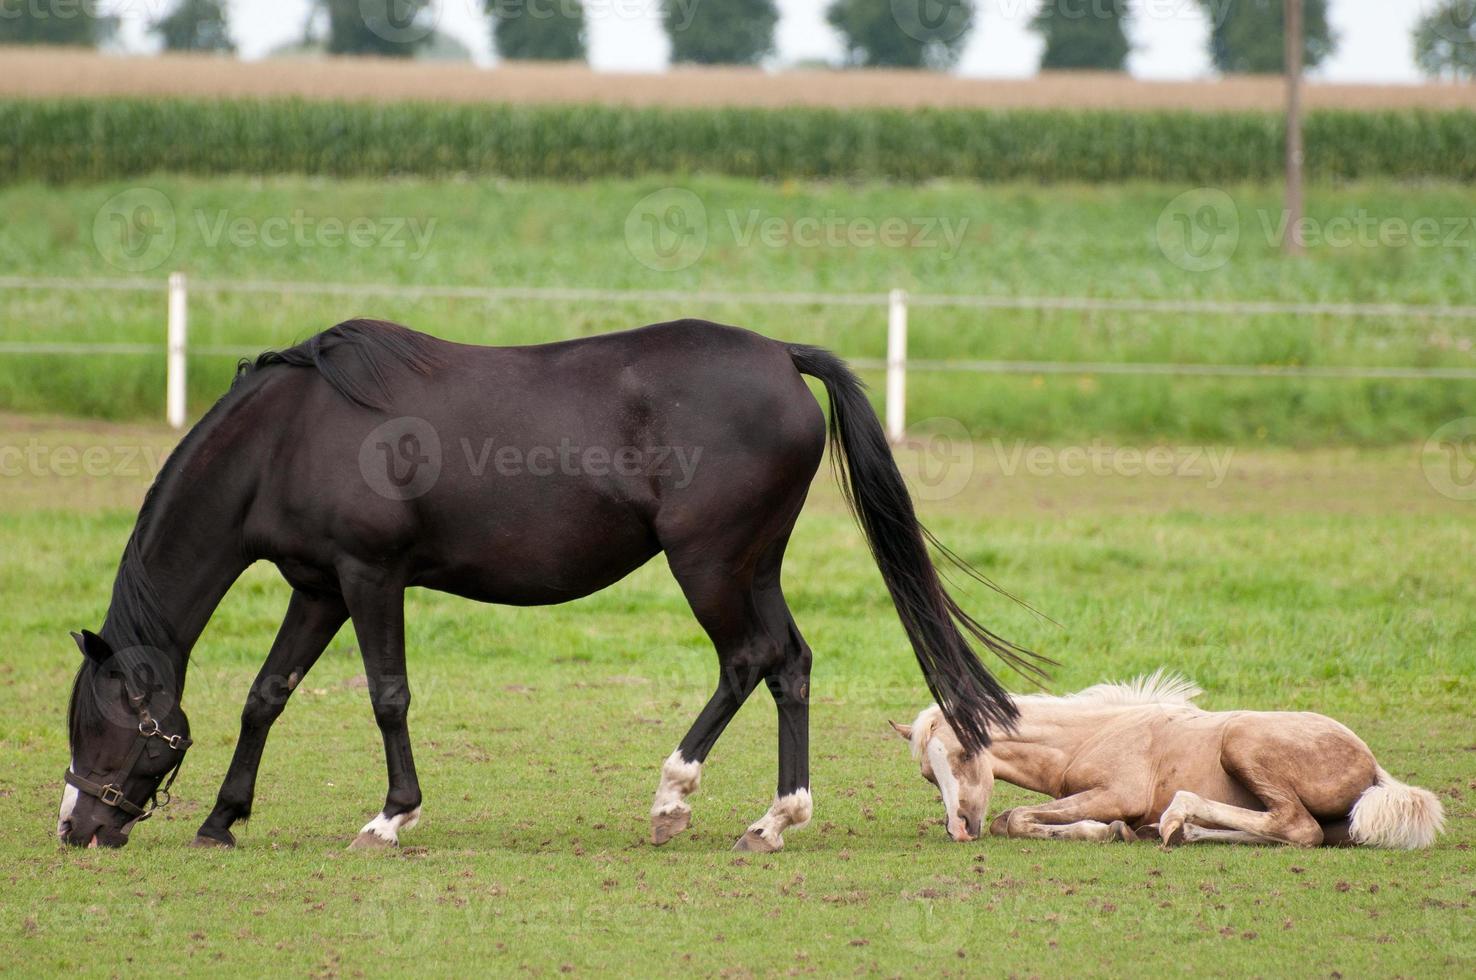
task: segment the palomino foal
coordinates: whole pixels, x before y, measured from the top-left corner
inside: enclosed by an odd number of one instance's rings
[[[1159,837],[1168,845],[1197,841],[1314,846],[1348,844],[1410,849],[1428,847],[1443,828],[1442,804],[1430,791],[1401,784],[1380,767],[1368,747],[1351,730],[1326,716],[1304,712],[1204,711],[1192,702],[1202,692],[1183,678],[1160,671],[1130,683],[1101,684],[1068,696],[1014,696],[1020,719],[1014,731],[998,731],[987,750],[965,753],[937,706],[924,710],[911,725],[892,725],[911,745],[924,777],[938,787],[944,803],[949,835],[959,842],[978,838],[996,778],[1053,797],[1051,803],[1002,811],[989,830],[999,836],[1106,841]]]

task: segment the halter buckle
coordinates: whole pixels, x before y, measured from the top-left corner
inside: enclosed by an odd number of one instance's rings
[[[124,799],[124,794],[122,789],[114,784],[108,784],[100,788],[97,794],[99,800],[105,805],[117,808]]]
[[[167,744],[169,748],[176,750],[180,750],[183,739],[183,736],[179,734],[165,735],[160,734],[159,736]]]

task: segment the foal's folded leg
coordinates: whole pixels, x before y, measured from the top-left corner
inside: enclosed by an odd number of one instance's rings
[[[1215,838],[1225,842],[1292,844],[1306,846],[1319,846],[1324,840],[1322,828],[1297,798],[1277,793],[1273,799],[1263,799],[1268,805],[1267,811],[1257,811],[1209,800],[1189,791],[1178,791],[1160,818],[1160,836],[1165,844],[1172,845],[1186,841],[1186,829],[1190,826],[1239,832],[1254,840],[1221,836]]]
[[[1100,841],[1136,841],[1138,837],[1124,821],[1125,814],[1114,794],[1099,788],[1036,806],[1017,808],[1000,813],[991,824],[990,833],[997,836]]]

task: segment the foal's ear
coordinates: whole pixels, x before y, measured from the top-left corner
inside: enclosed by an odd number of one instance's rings
[[[74,631],[70,634],[84,656],[100,664],[107,662],[112,657],[112,652],[106,641],[96,634],[88,630],[84,630],[79,633]]]
[[[897,733],[902,739],[910,743],[913,735],[913,728],[909,725],[900,725],[889,720],[888,723]]]

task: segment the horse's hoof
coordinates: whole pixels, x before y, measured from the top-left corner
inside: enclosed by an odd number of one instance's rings
[[[233,834],[226,830],[224,839],[199,833],[192,841],[190,846],[198,848],[234,848],[236,844]]]
[[[348,847],[352,850],[362,850],[384,849],[397,846],[397,842],[388,840],[370,831],[363,831],[358,834]]]
[[[1181,820],[1168,820],[1160,824],[1159,835],[1164,847],[1175,847],[1185,843],[1186,838],[1185,827],[1185,822]]]
[[[771,840],[756,830],[749,830],[737,840],[733,848],[734,851],[761,853],[773,853],[778,851],[783,847],[782,837],[776,840]]]
[[[1013,811],[1007,810],[1000,813],[990,825],[990,835],[1006,837],[1009,836],[1008,829],[1009,819]]]
[[[1120,821],[1113,821],[1109,826],[1109,840],[1113,841],[1128,842],[1137,842],[1139,838],[1135,831],[1124,822]]]
[[[688,828],[691,822],[691,810],[685,810],[668,813],[653,815],[651,819],[651,844],[658,846],[663,845]]]

